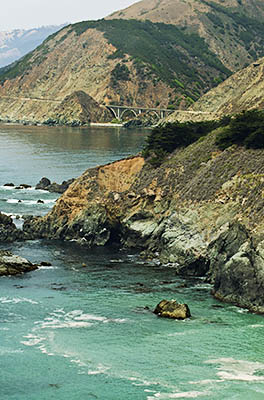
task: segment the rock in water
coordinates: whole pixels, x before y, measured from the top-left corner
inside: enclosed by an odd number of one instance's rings
[[[17,240],[23,240],[25,237],[25,235],[21,230],[17,229],[10,216],[3,214],[0,211],[0,242],[11,242]]]
[[[36,186],[36,189],[39,190],[39,189],[42,190],[48,190],[47,188],[51,185],[51,181],[47,178],[45,177],[44,176]]]
[[[55,182],[51,183],[51,181],[47,178],[45,177],[44,176],[36,186],[36,189],[39,190],[39,189],[62,194],[63,193],[67,190],[71,183],[73,183],[74,179],[72,178],[66,181],[64,181],[60,184],[58,184]]]
[[[0,250],[0,276],[11,275],[15,275],[20,274],[26,272],[32,271],[38,268],[35,264],[33,264],[24,258],[21,257],[13,254],[11,252],[3,250]]]
[[[176,302],[178,301],[172,300],[162,300],[156,307],[154,311],[154,313],[161,317],[169,318],[174,319],[180,319],[182,320],[191,317],[190,309],[189,308],[187,304],[180,304]]]

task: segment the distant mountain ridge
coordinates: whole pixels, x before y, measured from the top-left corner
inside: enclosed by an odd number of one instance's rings
[[[44,26],[36,28],[28,29],[18,29],[7,31],[0,31],[0,68],[12,63],[20,58],[29,52],[33,50],[39,45],[51,34],[57,31],[67,24],[63,24],[61,25],[56,25]]]
[[[190,32],[194,32],[198,33],[200,37],[204,38],[209,47],[218,57],[224,65],[232,71],[236,71],[246,66],[258,58],[264,56],[264,2],[261,0],[153,0],[142,0],[125,9],[112,14],[107,18],[149,20],[155,22],[161,22],[174,24]]]

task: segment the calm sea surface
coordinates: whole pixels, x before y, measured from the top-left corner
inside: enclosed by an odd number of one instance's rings
[[[210,286],[198,279],[185,280],[176,276],[173,267],[144,262],[135,254],[117,249],[84,249],[73,243],[31,241],[0,246],[26,257],[34,262],[49,261],[53,264],[23,276],[0,278],[0,400],[87,400],[91,399],[110,400],[144,400],[167,399],[225,399],[252,400],[264,398],[264,353],[263,349],[264,319],[233,306],[219,303],[210,296]],[[65,179],[78,176],[89,167],[113,161],[137,152],[142,148],[146,132],[113,128],[93,128],[85,129],[0,126],[0,211],[19,217],[24,214],[44,214],[50,210],[56,199],[56,195],[30,189],[26,190],[8,189],[2,186],[10,181],[17,185],[24,183],[35,185],[43,175],[59,183]],[[157,318],[151,311],[162,298],[175,299],[189,304],[193,316],[188,321],[176,321]],[[37,204],[38,199],[44,200],[44,204]],[[15,219],[18,226],[21,220]]]

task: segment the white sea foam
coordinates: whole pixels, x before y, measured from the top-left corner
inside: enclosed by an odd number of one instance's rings
[[[249,325],[250,328],[263,328],[264,326],[264,325],[260,324],[252,324],[254,325]]]
[[[57,314],[63,314],[64,321],[74,321],[77,323],[86,322],[88,321],[95,322],[110,323],[108,322],[121,323],[126,323],[128,320],[124,318],[107,318],[107,317],[84,313],[83,310],[74,310],[67,313],[62,309],[60,310],[54,311],[56,312],[49,314],[57,318],[61,319],[63,317],[62,316]],[[44,319],[46,320],[45,321],[53,320],[53,318],[48,317]]]
[[[18,354],[23,353],[23,350],[19,349],[15,350],[14,349],[4,348],[5,347],[1,348],[0,346],[0,356],[8,354]]]
[[[38,269],[41,270],[48,270],[57,269],[57,267],[53,266],[39,266]]]
[[[92,326],[92,324],[90,323],[81,321],[79,322],[72,320],[66,320],[54,319],[54,320],[43,322],[41,325],[41,329],[46,329],[48,328],[53,329],[72,328],[84,328]]]
[[[33,187],[24,188],[24,187],[18,190],[20,191],[18,192],[25,192],[32,191],[30,192],[34,191],[40,193],[47,193],[47,191],[45,190],[40,189],[36,189],[36,188],[32,186]],[[2,190],[10,191],[14,190],[16,191],[19,189],[15,189],[16,186],[7,186],[1,185],[0,188]],[[19,186],[18,184],[17,187]]]
[[[88,371],[88,375],[93,375],[104,374],[111,368],[106,366],[105,366],[101,364],[98,365],[96,370],[92,370]]]
[[[86,364],[79,359],[75,360],[77,359],[71,359],[71,361],[69,362],[77,364],[79,367],[84,367],[88,365]]]
[[[205,362],[208,364],[221,364],[217,368],[219,372],[216,374],[223,380],[231,380],[251,382],[264,382],[264,376],[254,375],[259,371],[264,371],[264,364],[259,362],[255,362],[240,360],[236,360],[232,358],[218,358],[220,359],[209,360]]]
[[[29,303],[32,304],[39,304],[39,303],[31,299],[25,298],[19,298],[21,297],[16,298],[0,297],[0,302],[3,304],[9,303],[13,304],[17,304],[23,302]]]
[[[21,343],[27,346],[35,346],[40,343],[44,341],[45,339],[46,338],[36,336],[31,334],[30,334],[26,336],[24,336],[24,337],[29,340],[21,341]]]
[[[149,396],[148,395],[147,400],[165,399],[164,400],[168,399],[185,398],[196,398],[202,396],[210,396],[212,392],[208,391],[201,391],[203,392],[197,391],[187,391],[189,392],[169,393],[157,393],[153,396]]]
[[[53,204],[57,201],[55,199],[51,199],[47,200],[48,199],[28,200],[24,200],[12,198],[13,199],[7,199],[7,203],[11,204],[15,204],[32,205],[48,205]],[[41,202],[38,201],[40,200]]]

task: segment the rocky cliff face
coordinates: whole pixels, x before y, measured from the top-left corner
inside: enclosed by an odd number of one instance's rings
[[[153,168],[139,156],[88,170],[74,182],[58,201],[50,214],[43,218],[36,218],[26,221],[24,229],[30,237],[43,237],[77,241],[86,245],[104,245],[117,242],[125,246],[140,249],[145,256],[157,258],[163,262],[171,262],[179,273],[200,276],[206,275],[213,284],[215,296],[258,312],[264,312],[263,289],[264,255],[263,250],[263,231],[264,151],[232,147],[220,152],[214,145],[214,133],[210,133],[203,141],[197,142],[185,149],[178,149],[160,168]]]

